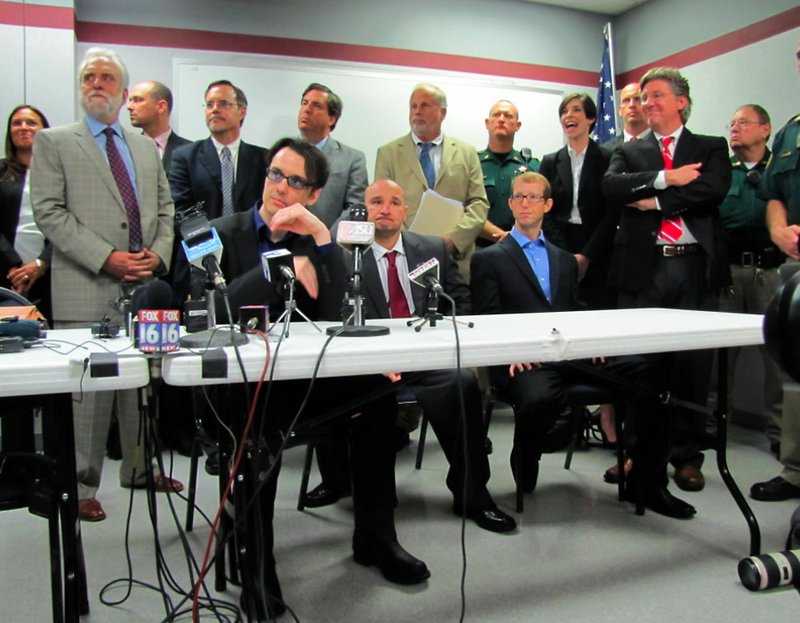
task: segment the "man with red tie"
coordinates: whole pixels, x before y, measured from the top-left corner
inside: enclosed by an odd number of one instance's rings
[[[691,110],[689,82],[673,68],[652,68],[641,79],[642,103],[651,133],[643,139],[622,144],[614,152],[603,182],[603,189],[609,203],[622,206],[618,231],[615,237],[609,281],[619,292],[619,307],[661,307],[712,311],[717,309],[719,288],[732,283],[718,207],[730,187],[731,169],[726,142],[723,138],[692,134],[685,126]],[[696,491],[704,487],[702,471],[705,417],[688,409],[676,408],[676,440],[670,460],[675,467],[675,483],[684,490]],[[675,354],[670,385],[675,397],[705,406],[713,354],[704,350]]]

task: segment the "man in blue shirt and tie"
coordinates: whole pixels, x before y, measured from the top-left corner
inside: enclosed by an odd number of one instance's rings
[[[544,216],[553,205],[549,183],[540,173],[526,172],[514,179],[509,203],[515,222],[510,234],[494,245],[476,252],[471,263],[473,313],[567,312],[577,310],[578,267],[575,256],[547,242],[541,229]],[[511,459],[512,473],[525,494],[533,492],[537,483],[540,459],[547,433],[565,405],[564,385],[576,382],[598,384],[606,382],[580,369],[564,363],[521,362],[490,369],[492,385],[509,399],[515,410],[515,432]],[[654,394],[620,388],[619,395],[627,404],[629,423],[635,427],[637,441],[632,451],[634,466],[627,480],[626,496],[632,500],[640,499],[653,511],[672,517],[686,519],[695,514],[694,508],[671,495],[667,490],[666,462],[669,443],[666,414]],[[639,357],[619,357],[607,361],[600,359],[593,362],[606,372],[635,382],[637,386],[653,386],[655,363]]]

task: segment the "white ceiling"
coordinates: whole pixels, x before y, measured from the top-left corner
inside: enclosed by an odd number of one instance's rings
[[[648,1],[649,0],[526,0],[526,1],[539,4],[544,4],[607,15],[619,15],[631,9]]]

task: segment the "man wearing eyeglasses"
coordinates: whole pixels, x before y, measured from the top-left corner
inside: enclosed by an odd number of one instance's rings
[[[762,314],[779,286],[780,280],[777,267],[785,261],[785,255],[771,242],[766,225],[766,201],[758,197],[758,187],[770,156],[767,142],[771,133],[770,119],[766,110],[758,104],[745,104],[736,110],[729,125],[732,173],[731,186],[720,208],[720,216],[727,235],[729,259],[731,264],[732,286],[721,293],[719,311]],[[780,441],[782,401],[782,381],[778,367],[762,345],[760,351],[764,366],[764,401],[770,417],[765,432],[773,452],[777,454]],[[734,351],[729,364],[729,391],[732,385],[738,351]]]
[[[578,264],[574,255],[551,243],[542,231],[544,215],[551,210],[553,203],[549,181],[539,173],[528,172],[514,178],[509,206],[516,220],[511,232],[496,244],[476,252],[471,261],[471,285],[473,314],[490,314],[568,312],[578,308]],[[601,382],[587,372],[563,363],[520,362],[509,366],[497,366],[490,370],[493,386],[509,397],[515,409],[515,433],[510,460],[514,479],[525,493],[532,493],[537,485],[540,459],[546,436],[564,405],[563,384],[579,382]],[[669,436],[663,408],[656,399],[637,392],[625,391],[621,396],[628,402],[627,417],[636,430],[636,441],[632,450],[633,466],[628,477],[626,493],[633,502],[640,496],[645,505],[653,511],[673,518],[688,519],[696,513],[693,507],[671,495],[667,489],[666,470],[660,458],[668,453]],[[628,378],[644,386],[652,385],[654,368],[641,358],[628,356],[593,362],[606,372]]]
[[[273,145],[262,199],[249,210],[212,220],[225,249],[219,265],[227,280],[231,309],[246,305],[270,305],[279,314],[284,300],[280,284],[265,276],[261,261],[261,253],[280,249],[291,250],[297,281],[297,305],[311,319],[338,320],[344,293],[345,266],[342,252],[332,241],[328,227],[307,208],[317,201],[328,178],[329,168],[322,152],[305,141],[285,137]],[[431,576],[425,563],[409,554],[398,542],[394,524],[396,498],[394,477],[396,401],[388,390],[383,396],[358,407],[358,417],[349,411],[343,419],[349,422],[355,528],[353,535],[354,561],[366,566],[375,565],[388,581],[400,584],[418,584]],[[272,460],[308,389],[308,379],[280,381],[270,390],[263,444]],[[320,414],[381,387],[391,388],[389,380],[381,375],[317,379],[304,414]],[[284,610],[272,549],[273,542],[272,523],[278,470],[259,494],[265,552],[254,586],[264,586],[271,597],[269,605],[273,615]],[[224,309],[223,300],[217,299],[218,315]],[[267,609],[261,607],[258,621]]]
[[[206,124],[210,132],[210,137],[174,151],[169,177],[170,188],[177,211],[190,207],[203,200],[205,213],[210,219],[240,211],[248,210],[260,197],[264,184],[266,164],[266,149],[241,141],[241,129],[247,113],[247,98],[242,90],[225,79],[210,84],[205,92],[204,105]]]
[[[649,70],[640,80],[644,112],[652,132],[642,140],[625,142],[615,149],[603,180],[603,190],[609,204],[621,207],[619,226],[614,238],[609,282],[618,289],[619,308],[660,307],[709,311],[717,311],[719,290],[730,284],[730,270],[723,231],[719,216],[719,206],[730,187],[731,175],[727,145],[723,138],[692,133],[685,125],[690,115],[692,104],[689,81],[675,68],[657,67]],[[705,418],[689,408],[675,407],[675,444],[670,460],[674,467],[676,484],[686,491],[700,491],[705,485],[702,450],[708,443]],[[706,406],[713,356],[712,350],[675,353],[672,358],[670,389],[675,396],[691,403]]]

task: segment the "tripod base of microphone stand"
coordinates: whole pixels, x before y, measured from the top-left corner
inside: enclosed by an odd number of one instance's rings
[[[229,346],[240,346],[248,343],[249,339],[247,335],[240,332],[232,331],[228,328],[221,328],[217,329],[208,329],[180,337],[179,343],[181,348],[199,349],[214,348]]]
[[[368,337],[386,335],[390,333],[389,327],[377,325],[347,325],[343,327],[328,327],[326,331],[327,335],[332,335],[336,334],[341,337]]]

